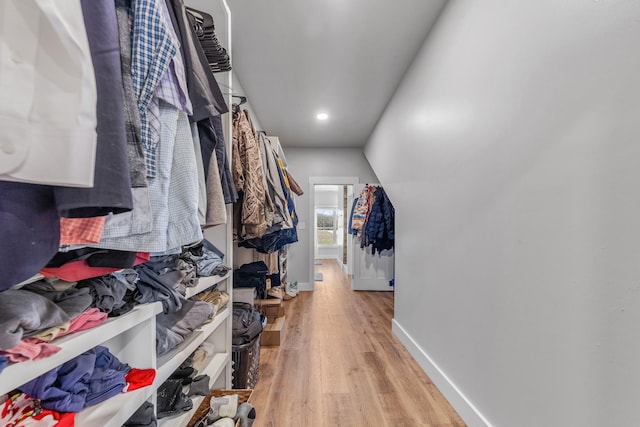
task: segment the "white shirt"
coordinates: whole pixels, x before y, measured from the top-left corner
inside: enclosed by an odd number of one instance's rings
[[[96,144],[96,82],[81,8],[80,0],[1,0],[0,5],[0,180],[56,185],[89,187],[93,185]]]

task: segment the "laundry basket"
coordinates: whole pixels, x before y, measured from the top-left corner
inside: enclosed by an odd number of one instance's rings
[[[249,343],[232,346],[232,359],[233,363],[232,386],[235,389],[253,389],[257,383],[259,374],[260,352],[260,343],[261,333],[252,339]]]

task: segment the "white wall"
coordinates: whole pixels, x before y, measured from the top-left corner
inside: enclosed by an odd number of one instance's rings
[[[262,130],[267,131],[262,126],[259,119],[251,105],[251,99],[249,95],[245,92],[240,81],[233,70],[232,72],[232,81],[233,95],[246,96],[247,102],[240,106],[241,109],[249,111],[253,126],[258,131]],[[233,98],[232,103],[239,103],[241,99]],[[223,87],[223,93],[225,90]]]
[[[452,0],[413,64],[364,151],[397,210],[395,329],[471,426],[490,424],[505,427],[573,426],[588,427],[640,425],[640,174],[640,2],[623,0],[589,1]]]
[[[313,237],[313,214],[310,210],[309,203],[310,192],[309,177],[359,177],[361,183],[378,182],[361,149],[341,148],[302,148],[284,147],[289,170],[305,192],[303,196],[294,196],[296,209],[301,222],[305,223],[305,229],[298,229],[299,242],[290,246],[288,260],[289,280],[308,284],[313,262],[312,243],[309,239]]]

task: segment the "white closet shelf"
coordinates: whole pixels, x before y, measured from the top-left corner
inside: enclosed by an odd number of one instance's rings
[[[209,276],[199,277],[198,285],[186,289],[186,298],[189,298],[203,291],[212,286],[225,280],[230,277],[230,272],[229,272],[223,276]]]
[[[212,322],[204,325],[196,330],[182,343],[176,348],[170,351],[165,355],[158,357],[157,364],[157,372],[155,382],[156,388],[160,386],[182,363],[191,353],[196,350],[199,345],[203,342],[229,317],[230,310],[227,306],[224,310],[216,314]]]
[[[151,397],[156,390],[154,387],[149,386],[140,389],[125,393],[121,393],[105,401],[98,405],[87,408],[77,414],[75,420],[75,425],[82,426],[121,427],[143,403]]]
[[[207,374],[210,378],[209,386],[212,387],[216,380],[230,361],[230,355],[227,353],[218,353],[213,355],[203,369],[203,370],[197,374]],[[183,413],[178,416],[170,417],[158,420],[158,427],[186,427],[200,405],[204,399],[204,396],[192,397],[193,405],[191,410]]]
[[[84,331],[66,336],[51,343],[58,346],[62,349],[53,356],[41,360],[29,361],[9,365],[0,374],[0,396],[49,371],[53,368],[97,346],[151,318],[163,310],[160,302],[149,304],[139,305],[126,314],[118,317],[111,318],[97,327]]]

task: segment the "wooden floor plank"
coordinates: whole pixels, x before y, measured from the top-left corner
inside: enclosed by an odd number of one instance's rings
[[[314,292],[301,292],[296,298],[285,302],[286,328],[284,338],[279,347],[261,347],[259,379],[251,399],[258,415],[254,427],[339,427],[398,426],[464,427],[465,424],[391,331],[391,321],[393,317],[393,292],[351,291],[349,278],[334,260],[322,260],[322,265],[315,266],[315,271],[323,274],[324,281],[316,282]]]

